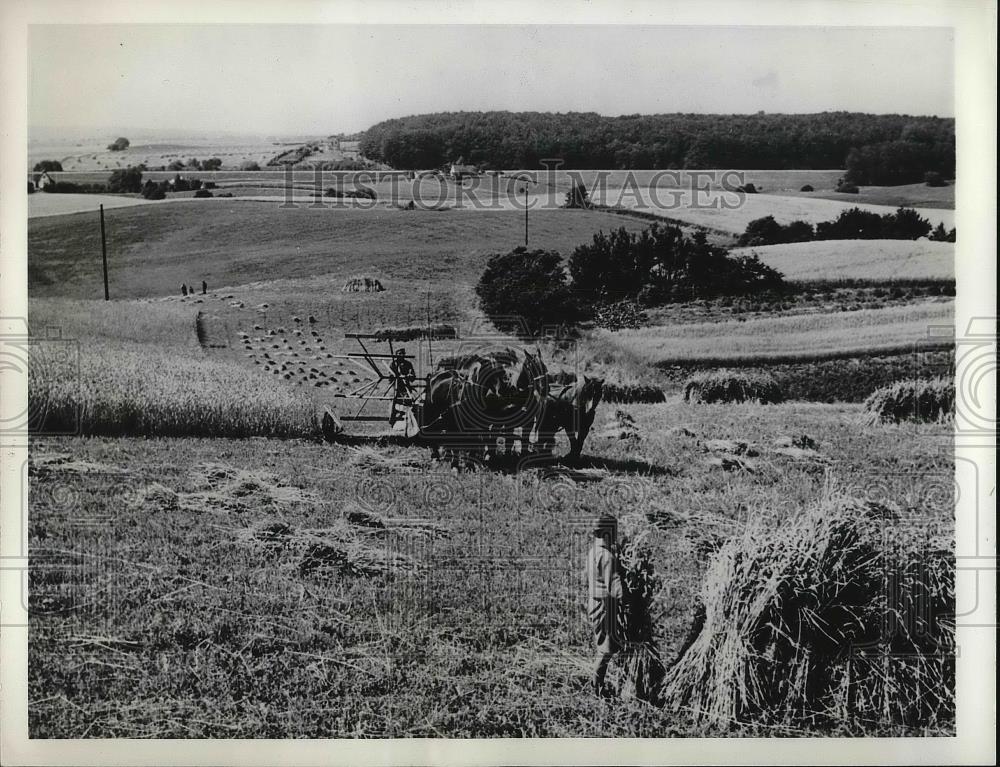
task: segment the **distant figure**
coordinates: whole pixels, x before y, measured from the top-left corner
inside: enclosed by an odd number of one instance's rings
[[[182,296],[187,296],[188,292],[186,284],[182,283],[181,288]]]
[[[395,385],[395,394],[391,409],[389,424],[393,426],[402,416],[397,404],[400,399],[408,399],[412,392],[412,382],[417,378],[413,365],[406,358],[406,348],[399,348],[389,366]]]
[[[607,696],[604,685],[608,666],[615,653],[621,649],[618,634],[617,621],[618,605],[623,593],[618,559],[614,552],[614,547],[617,536],[617,518],[608,514],[603,514],[596,519],[592,532],[593,536],[587,560],[587,568],[589,587],[589,605],[588,612],[594,633],[597,655],[593,681],[594,692],[599,697]]]
[[[203,280],[201,284],[202,289],[202,293],[203,295],[207,294],[207,282]]]

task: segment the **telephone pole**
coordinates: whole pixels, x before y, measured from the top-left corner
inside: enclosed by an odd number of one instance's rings
[[[101,236],[102,254],[103,268],[104,288],[105,300],[110,301],[109,291],[107,255],[106,244],[105,225],[103,204],[100,205],[100,220]]]
[[[526,179],[524,188],[525,200],[525,249],[528,250],[528,208],[529,210],[528,201],[528,183]]]

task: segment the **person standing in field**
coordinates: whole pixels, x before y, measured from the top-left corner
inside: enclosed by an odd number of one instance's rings
[[[618,605],[622,595],[622,586],[619,561],[614,551],[617,534],[617,518],[609,514],[602,514],[595,521],[592,532],[593,536],[587,558],[587,568],[589,587],[589,601],[588,612],[594,635],[597,655],[592,686],[596,695],[603,698],[606,694],[604,683],[610,661],[621,647],[618,634],[617,621]]]
[[[394,379],[395,387],[395,396],[392,404],[389,423],[391,428],[403,415],[398,407],[399,400],[408,400],[412,393],[412,384],[416,377],[415,369],[406,357],[406,348],[399,348],[389,366]]]
[[[202,294],[205,295],[207,294],[207,282],[203,280],[201,284],[202,290]]]
[[[182,295],[186,297],[188,293],[186,284],[182,283],[181,287],[181,291]]]

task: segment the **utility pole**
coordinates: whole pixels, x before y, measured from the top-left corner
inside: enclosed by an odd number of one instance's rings
[[[100,206],[100,222],[101,234],[102,254],[103,268],[104,288],[105,300],[109,301],[108,269],[106,244],[105,225],[103,203]]]
[[[525,198],[525,249],[528,250],[528,183],[526,179],[524,188]]]

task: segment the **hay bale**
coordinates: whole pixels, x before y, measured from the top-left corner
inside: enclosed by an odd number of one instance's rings
[[[363,277],[357,277],[349,279],[344,285],[342,289],[343,292],[381,292],[385,290],[381,282],[375,278],[365,276]]]
[[[760,520],[726,543],[710,561],[700,597],[704,611],[703,625],[667,674],[663,690],[664,701],[675,710],[684,709],[699,723],[727,728],[735,722],[802,727],[826,726],[868,733],[888,731],[895,726],[950,727],[954,720],[954,558],[951,539],[929,542],[911,525],[894,525],[883,508],[832,495],[775,530]]]
[[[692,403],[713,403],[756,402],[764,404],[780,402],[783,398],[781,390],[774,378],[768,374],[755,372],[739,372],[722,369],[715,371],[700,373],[689,378],[684,387],[684,401]]]
[[[944,378],[903,381],[879,389],[872,393],[865,402],[866,421],[870,425],[881,423],[898,423],[904,421],[929,422],[944,422],[953,418],[955,405],[955,387],[953,379]]]

